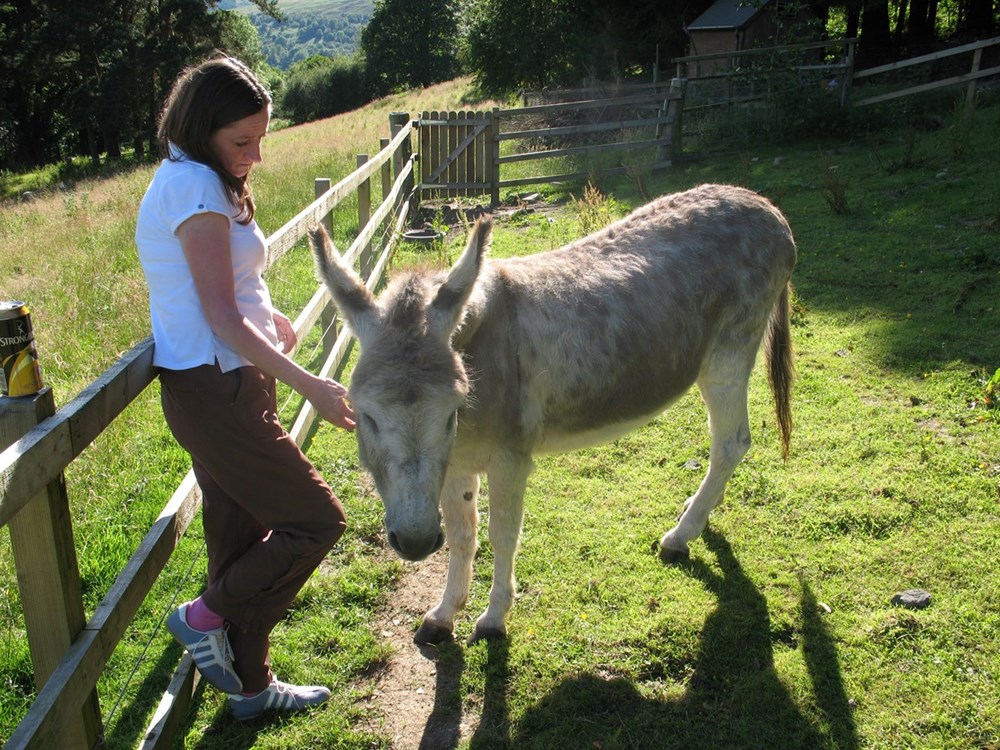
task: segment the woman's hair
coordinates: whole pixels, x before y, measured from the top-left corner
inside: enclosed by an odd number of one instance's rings
[[[249,173],[240,179],[227,171],[214,155],[210,140],[214,132],[244,118],[258,113],[271,104],[271,97],[265,88],[245,64],[235,58],[218,55],[198,65],[187,68],[178,77],[166,101],[160,117],[158,132],[158,142],[161,157],[176,160],[177,155],[170,152],[170,144],[174,144],[193,160],[206,164],[218,174],[236,207],[241,209],[239,221],[245,224],[252,220],[255,208],[248,181]]]

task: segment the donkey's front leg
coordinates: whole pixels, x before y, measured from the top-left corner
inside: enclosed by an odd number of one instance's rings
[[[506,637],[505,616],[512,606],[516,587],[514,571],[514,559],[518,548],[523,519],[523,499],[527,478],[534,466],[529,455],[510,455],[494,461],[488,472],[489,488],[489,536],[494,555],[494,576],[487,609],[478,619],[469,643],[473,643],[481,639],[501,639]]]
[[[425,614],[423,621],[413,638],[417,644],[433,644],[450,640],[453,636],[453,625],[455,614],[465,606],[471,581],[473,561],[477,547],[477,534],[478,522],[477,499],[480,482],[478,474],[447,476],[442,489],[441,504],[449,553],[449,566],[445,590],[439,604]]]

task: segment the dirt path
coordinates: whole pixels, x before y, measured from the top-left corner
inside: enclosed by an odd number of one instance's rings
[[[406,563],[406,569],[386,608],[380,612],[375,624],[380,636],[392,645],[394,654],[376,677],[371,701],[374,729],[391,737],[393,750],[436,750],[452,748],[475,731],[478,716],[463,716],[457,674],[448,669],[438,670],[444,653],[433,647],[419,647],[413,643],[414,624],[441,595],[447,571],[447,553],[444,549],[421,563]],[[460,648],[450,644],[442,648]]]

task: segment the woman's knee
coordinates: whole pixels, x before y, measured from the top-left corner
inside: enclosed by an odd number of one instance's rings
[[[338,499],[332,495],[329,504],[325,505],[322,513],[317,520],[315,532],[323,545],[328,549],[332,548],[343,535],[347,528],[346,515],[342,506]]]

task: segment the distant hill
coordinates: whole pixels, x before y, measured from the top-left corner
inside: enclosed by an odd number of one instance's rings
[[[260,34],[263,52],[271,65],[286,70],[293,64],[315,54],[352,56],[357,51],[361,32],[372,15],[375,0],[279,0],[278,7],[287,18],[279,23],[261,14],[249,0],[221,0],[219,7],[226,10],[236,10],[247,15]]]

